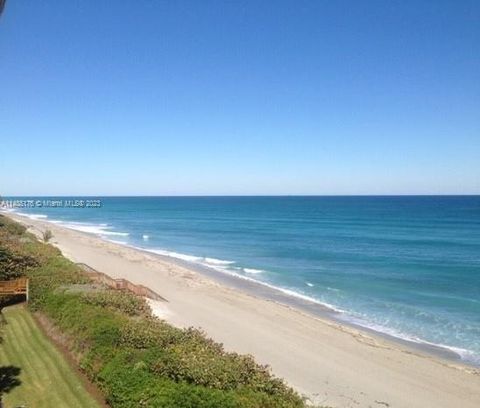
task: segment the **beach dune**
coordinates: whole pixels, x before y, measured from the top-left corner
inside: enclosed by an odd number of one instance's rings
[[[215,340],[223,343],[227,350],[252,354],[259,363],[270,365],[274,373],[282,378],[316,404],[334,407],[451,408],[480,408],[480,372],[475,369],[430,355],[365,331],[342,325],[334,321],[316,317],[290,307],[256,297],[219,284],[190,268],[166,258],[103,240],[95,236],[72,230],[40,220],[32,220],[16,215],[8,214],[12,218],[31,227],[31,231],[38,234],[48,228],[53,232],[52,243],[60,248],[64,255],[76,262],[82,262],[115,278],[122,278],[150,287],[169,301],[159,308],[163,318],[175,325],[183,327],[194,326],[202,329]]]

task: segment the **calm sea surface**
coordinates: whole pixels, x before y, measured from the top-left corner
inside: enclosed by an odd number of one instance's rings
[[[75,229],[96,234],[108,239],[213,268],[217,271],[281,288],[286,293],[326,304],[340,311],[343,319],[412,341],[441,345],[455,351],[466,361],[480,364],[480,196],[414,196],[406,197],[120,197],[101,198],[102,208],[35,208],[18,210],[34,218],[41,217]]]

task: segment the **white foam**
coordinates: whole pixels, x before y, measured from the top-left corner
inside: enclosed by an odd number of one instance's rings
[[[235,261],[220,260],[220,259],[205,257],[204,260],[206,263],[216,265],[229,265],[235,263]]]
[[[315,285],[309,282],[305,282],[307,286],[311,287],[315,287],[313,286]]]
[[[17,212],[14,208],[10,208],[8,207],[4,204],[0,206],[0,212],[10,213],[14,213]]]
[[[203,258],[195,256],[165,250],[159,249],[151,249],[139,248],[141,249],[164,256],[170,257],[186,261],[197,263],[203,259]]]
[[[48,218],[48,222],[54,224],[59,225],[66,228],[78,231],[97,235],[105,237],[108,236],[120,236],[124,237],[129,236],[129,233],[123,232],[111,231],[111,227],[106,223],[93,224],[89,223],[81,222],[68,222],[59,220],[49,219]],[[30,214],[18,212],[14,211],[19,215],[35,220],[41,219],[43,220],[49,217],[47,215],[39,214]],[[126,245],[128,242],[122,241],[109,240],[119,244]]]
[[[54,221],[55,224],[59,224],[63,227],[82,232],[103,236],[129,236],[129,232],[123,232],[111,231],[111,227],[104,223],[98,224],[92,224],[80,222],[74,222]]]
[[[236,262],[230,261],[213,258],[206,257],[202,257],[181,253],[176,252],[162,249],[153,249],[139,248],[159,255],[171,257],[177,259],[194,263],[209,267],[214,269],[223,271],[225,267]]]
[[[34,214],[24,213],[18,212],[17,214],[21,216],[23,216],[29,218],[33,220],[44,219],[48,218],[48,216],[47,215],[39,214]]]
[[[108,230],[109,227],[98,225],[83,225],[63,223],[62,226],[75,230],[79,231],[98,235],[117,236],[127,236],[130,234],[126,232],[120,232],[112,231]]]
[[[252,274],[259,274],[264,272],[263,270],[251,268],[243,268],[243,270],[245,273]]]
[[[184,254],[161,249],[152,249],[135,247],[135,248],[160,255],[166,256],[201,265],[229,275],[241,279],[255,283],[283,293],[289,296],[323,306],[333,311],[340,313],[344,313],[344,310],[322,301],[294,290],[281,287],[235,272],[235,269],[239,268],[234,268],[227,266],[233,261],[226,261],[216,260],[217,264],[210,262],[206,262],[207,259],[211,260],[212,258],[207,258]],[[258,274],[265,271],[250,268],[240,268],[243,271],[247,270],[254,271],[249,273]]]
[[[110,239],[107,241],[114,243],[122,245],[128,245],[128,242],[119,240]]]
[[[148,241],[150,237],[148,237],[150,236],[145,234],[143,235],[142,236],[143,240]]]
[[[287,289],[279,287],[277,287],[273,285],[266,284],[266,286],[268,286],[272,288],[273,289],[278,290],[290,296],[298,298],[316,304],[326,307],[329,309],[338,313],[345,313],[345,311],[331,304],[317,299],[307,295],[305,295],[295,290]]]

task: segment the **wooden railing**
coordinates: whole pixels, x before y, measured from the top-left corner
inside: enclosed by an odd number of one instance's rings
[[[26,300],[28,301],[28,288],[29,290],[28,283],[29,283],[28,278],[22,277],[17,279],[5,281],[0,281],[0,296],[24,295],[26,296]]]
[[[112,278],[104,273],[97,271],[88,265],[83,263],[77,263],[77,265],[81,267],[85,273],[90,279],[94,281],[102,284],[114,289],[121,290],[126,290],[131,292],[137,295],[149,298],[154,300],[167,301],[167,300],[149,288],[142,285],[136,285],[125,279],[118,279]]]

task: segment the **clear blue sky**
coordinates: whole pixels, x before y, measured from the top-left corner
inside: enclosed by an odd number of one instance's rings
[[[8,1],[0,22],[0,193],[4,195],[47,195],[320,194],[397,194],[480,193],[480,1],[148,1]]]

